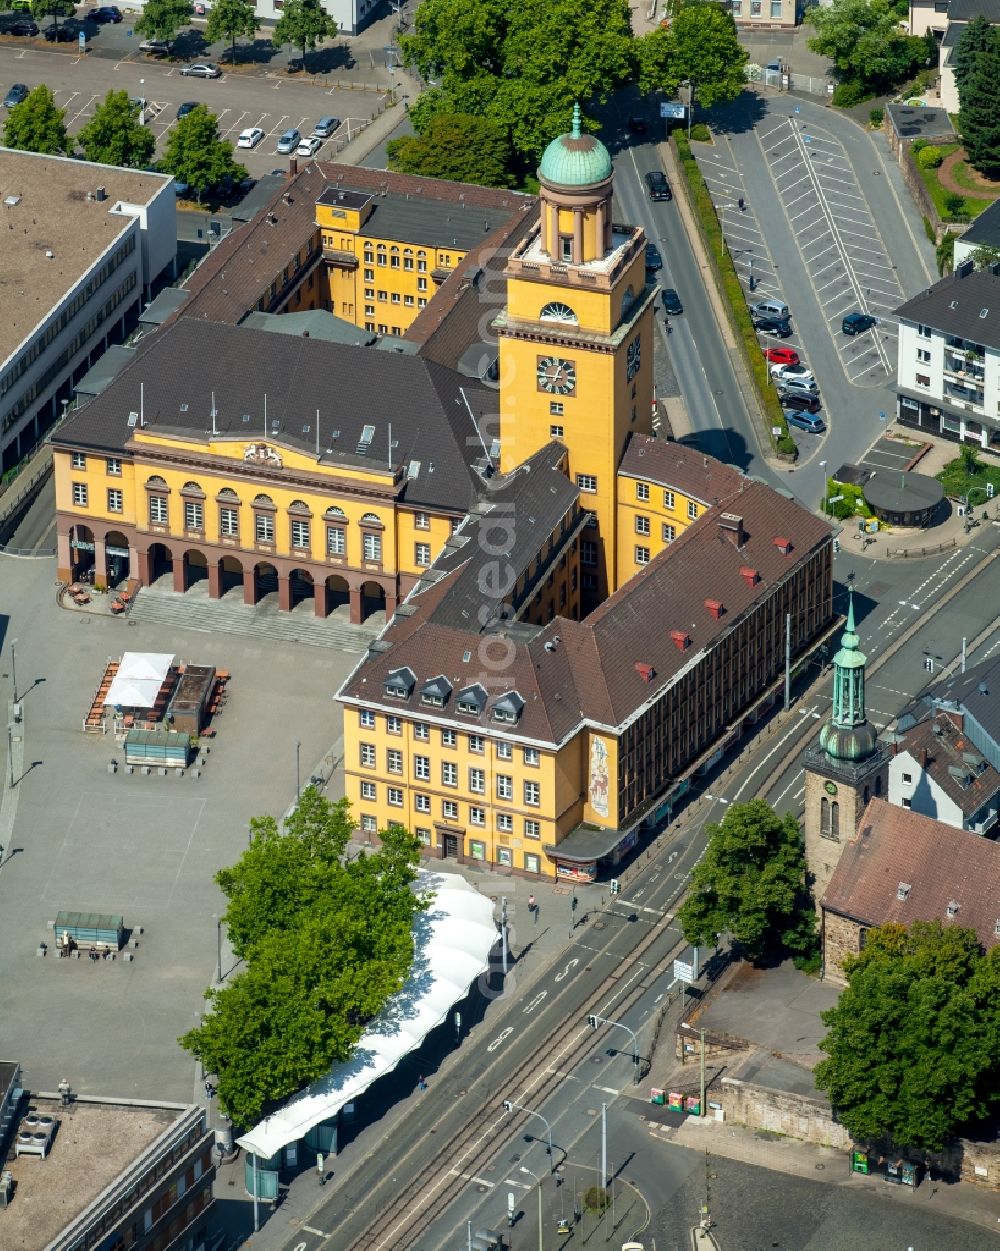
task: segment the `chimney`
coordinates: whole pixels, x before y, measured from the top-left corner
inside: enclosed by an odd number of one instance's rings
[[[107,200],[107,192],[105,186],[98,186],[95,191],[95,199],[100,202]]]
[[[745,535],[742,516],[736,514],[723,512],[719,518],[719,531],[722,536],[730,541],[737,549],[741,548],[745,541]]]
[[[310,330],[304,330],[301,337],[305,339],[310,338]]]
[[[790,540],[780,536],[773,539],[774,545],[783,556],[788,556],[792,550],[792,544]]]
[[[921,748],[920,758],[921,768],[926,771],[929,763],[929,753],[926,747]]]
[[[742,566],[739,573],[749,587],[753,587],[759,582],[760,578],[759,572],[755,569],[746,566]]]
[[[652,664],[641,662],[635,662],[634,668],[645,683],[650,683],[655,675],[655,670]]]
[[[288,178],[294,178],[298,172],[298,163],[296,155],[292,155],[289,159]]]
[[[691,641],[687,632],[682,630],[673,630],[671,633],[671,639],[681,652],[685,650],[690,646]]]
[[[706,608],[714,620],[719,620],[725,611],[724,605],[721,601],[714,599],[706,598],[704,602]]]

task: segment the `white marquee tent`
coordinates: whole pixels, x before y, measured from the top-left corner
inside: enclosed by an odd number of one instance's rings
[[[145,708],[153,707],[160,690],[174,661],[173,654],[156,653],[124,652],[122,661],[104,701],[104,707]]]
[[[302,1139],[312,1127],[333,1118],[344,1106],[360,1097],[377,1079],[392,1071],[409,1052],[419,1046],[431,1031],[445,1020],[451,1007],[464,997],[472,983],[489,968],[489,956],[499,936],[491,902],[457,874],[420,872],[416,889],[434,894],[430,907],[416,918],[414,925],[415,955],[409,979],[359,1041],[351,1058],[293,1097],[237,1141],[243,1149],[267,1160],[287,1145]]]

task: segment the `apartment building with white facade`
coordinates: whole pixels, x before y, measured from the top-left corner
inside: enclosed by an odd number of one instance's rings
[[[176,261],[176,201],[172,177],[66,158],[0,148],[0,285],[4,294],[4,316],[0,323],[0,456],[5,471],[27,454],[59,415],[62,401],[69,401],[73,386],[112,343],[120,343],[133,326],[156,278]]]
[[[955,273],[919,293],[895,311],[899,321],[897,377],[897,420],[903,425],[921,429],[957,441],[1000,451],[1000,263],[977,270],[969,259],[957,266]]]

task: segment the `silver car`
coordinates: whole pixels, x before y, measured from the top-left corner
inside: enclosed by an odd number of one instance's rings
[[[789,378],[782,378],[776,379],[779,392],[802,395],[817,395],[819,390],[815,380],[811,378],[806,379],[793,377]]]

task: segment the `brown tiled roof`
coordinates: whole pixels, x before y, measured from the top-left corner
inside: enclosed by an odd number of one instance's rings
[[[919,723],[902,735],[899,750],[909,752],[918,764],[959,808],[966,818],[976,813],[988,799],[1000,792],[1000,774],[995,770],[947,715],[940,715]],[[952,769],[960,771],[963,781],[953,774]]]
[[[279,188],[258,216],[229,234],[201,263],[184,286],[193,293],[180,312],[182,316],[236,324],[257,305],[279,273],[291,262],[315,233],[315,203],[329,186],[356,190],[414,206],[415,202],[487,209],[494,215],[508,211],[519,221],[525,204],[534,205],[534,198],[503,190],[347,165],[316,161],[308,163]],[[442,246],[448,243],[447,227],[442,225]]]
[[[847,843],[822,901],[823,907],[867,926],[935,920],[975,930],[983,947],[990,948],[1000,942],[996,929],[1000,916],[1000,844],[894,805],[882,799],[872,799],[861,817],[857,834]],[[950,904],[959,905],[953,916],[948,915]]]
[[[527,642],[514,629],[506,639],[467,630],[443,631],[428,620],[432,613],[416,594],[408,602],[425,625],[415,628],[411,617],[404,635],[392,623],[380,638],[392,648],[359,667],[341,690],[345,697],[369,701],[391,670],[408,664],[420,683],[444,671],[457,688],[480,680],[494,696],[513,686],[527,702],[517,725],[493,727],[514,735],[557,744],[585,721],[601,726],[621,727],[669,685],[700,651],[708,649],[832,535],[827,523],[760,482],[744,480],[744,491],[713,507],[582,623],[556,618]],[[739,548],[719,530],[723,512],[741,516],[745,539]],[[427,718],[476,723],[476,718],[459,718],[451,704],[442,711],[427,709]],[[791,546],[786,556],[773,544],[776,535],[790,536]],[[655,676],[648,682],[635,670],[636,663],[652,664]],[[691,643],[682,651],[671,635],[681,631]],[[706,596],[723,605],[718,618],[705,604]],[[756,570],[756,581],[744,576],[743,569]],[[502,668],[490,661],[503,654]],[[489,704],[481,720],[491,718]],[[440,613],[441,597],[433,606]]]
[[[671,488],[707,505],[715,503],[738,490],[745,477],[738,469],[683,444],[640,434],[632,434],[622,458],[618,474],[652,482],[663,487]]]

